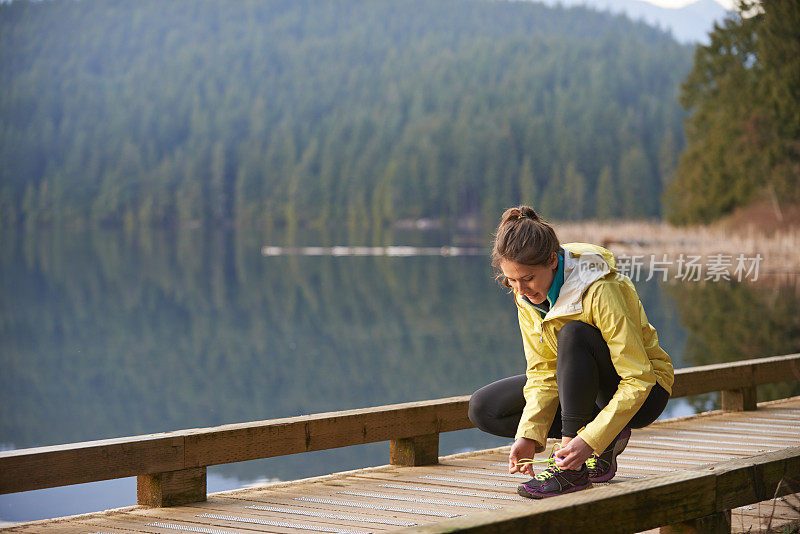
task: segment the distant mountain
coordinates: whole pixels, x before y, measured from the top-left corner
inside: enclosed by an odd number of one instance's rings
[[[708,35],[715,21],[721,21],[729,11],[713,0],[699,0],[680,8],[669,8],[658,6],[642,0],[542,0],[545,4],[554,5],[559,3],[566,6],[584,6],[602,11],[624,14],[634,20],[640,20],[671,32],[675,39],[682,43],[708,43]]]

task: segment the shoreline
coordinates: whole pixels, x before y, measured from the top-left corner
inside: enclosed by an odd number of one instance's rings
[[[800,275],[800,228],[790,228],[775,231],[769,235],[752,227],[735,232],[720,226],[675,227],[664,222],[628,221],[613,221],[607,222],[585,221],[573,223],[553,223],[554,227],[562,242],[576,241],[593,243],[603,246],[618,255],[633,257],[651,255],[661,259],[665,253],[673,261],[681,257],[699,256],[700,262],[707,263],[717,256],[722,255],[734,261],[741,255],[747,258],[761,256],[759,269],[761,273]]]

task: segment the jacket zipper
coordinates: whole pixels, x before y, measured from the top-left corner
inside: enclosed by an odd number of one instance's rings
[[[544,319],[543,319],[540,325],[540,343],[544,344],[544,323],[545,323]]]
[[[543,318],[540,325],[540,343],[544,343],[544,325],[545,321]],[[570,314],[558,315],[550,318],[550,320],[557,319],[555,318],[569,317],[575,315],[581,315],[578,313],[572,313],[574,314]]]

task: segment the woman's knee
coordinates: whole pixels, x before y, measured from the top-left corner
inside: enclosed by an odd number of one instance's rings
[[[560,347],[562,343],[573,343],[577,342],[584,343],[593,340],[599,336],[602,340],[602,336],[597,328],[581,321],[570,321],[562,326],[558,334],[558,344]]]
[[[667,405],[670,395],[660,384],[656,384],[651,389],[646,400],[628,424],[632,428],[643,428],[653,423],[663,412]]]
[[[478,428],[483,430],[487,427],[487,422],[495,417],[493,408],[492,398],[487,390],[488,386],[486,386],[473,393],[469,400],[468,409],[468,417],[473,424]]]
[[[468,416],[470,420],[477,428],[496,435],[513,435],[525,404],[525,400],[522,391],[526,376],[520,375],[499,380],[481,388],[471,395],[468,407]]]

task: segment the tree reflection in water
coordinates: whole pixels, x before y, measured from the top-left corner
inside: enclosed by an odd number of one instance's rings
[[[706,365],[769,356],[800,352],[800,280],[795,276],[781,277],[766,275],[754,284],[748,284],[723,281],[703,284],[670,284],[665,291],[676,303],[682,323],[688,334],[684,355],[685,366]],[[791,382],[758,386],[758,402],[800,395],[800,376],[787,378]],[[691,402],[697,411],[719,408],[719,394],[694,397]]]

